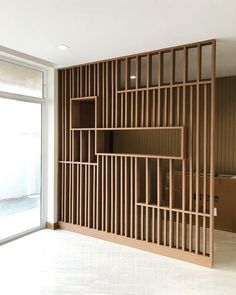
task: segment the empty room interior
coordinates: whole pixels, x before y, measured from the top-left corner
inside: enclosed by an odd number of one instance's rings
[[[0,295],[62,295],[76,294],[126,295],[195,294],[236,295],[236,2],[232,0],[179,0],[175,1],[143,0],[98,1],[94,0],[40,0],[1,0],[0,21],[0,235]]]

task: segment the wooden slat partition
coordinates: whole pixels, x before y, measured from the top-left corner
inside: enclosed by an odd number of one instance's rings
[[[214,151],[215,47],[215,39],[119,58],[96,62],[58,70],[59,78],[59,160],[58,203],[59,223],[61,227],[123,243],[165,255],[208,266],[213,265],[213,241]],[[164,133],[157,138],[137,137],[137,153],[121,154],[115,152],[117,143],[114,139],[114,132],[119,130],[123,135],[126,130],[160,130],[181,129],[181,156],[176,156],[176,135],[169,139]],[[203,46],[211,46],[211,68],[207,70],[208,76],[204,73],[205,66],[202,57]],[[147,147],[162,146],[164,150],[172,150],[175,156],[166,156],[147,153]],[[176,191],[175,180],[176,171],[181,175],[181,191]],[[121,139],[119,144],[124,147],[126,143]],[[183,56],[181,62],[177,60],[179,55]],[[128,145],[132,146],[132,140],[128,140]],[[203,185],[199,180],[203,174]],[[206,177],[210,175],[210,186]],[[154,63],[154,57],[159,61]]]

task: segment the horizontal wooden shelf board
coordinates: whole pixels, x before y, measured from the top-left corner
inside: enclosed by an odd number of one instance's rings
[[[139,240],[134,239],[99,230],[93,229],[72,224],[59,221],[58,223],[60,229],[68,230],[74,232],[82,234],[95,238],[97,238],[116,243],[136,248],[142,250],[166,256],[176,259],[182,260],[186,262],[194,263],[199,265],[208,267],[212,268],[212,261],[211,257],[196,254],[178,249],[152,243],[149,243],[145,241]]]
[[[212,80],[196,80],[198,81],[182,82],[180,83],[166,84],[158,86],[141,87],[137,88],[123,89],[117,90],[117,93],[137,92],[139,92],[153,90],[163,89],[170,88],[174,88],[192,86],[210,84],[212,83]]]
[[[71,131],[92,131],[96,130],[96,128],[70,128]]]
[[[87,165],[95,165],[96,167],[97,163],[93,162],[85,162],[71,161],[59,161],[60,164],[72,164]]]
[[[84,97],[79,97],[71,98],[72,101],[92,101],[96,99],[98,97],[96,96],[88,96]]]
[[[194,211],[184,210],[177,208],[172,208],[165,206],[159,206],[155,204],[149,204],[141,202],[139,202],[138,201],[137,206],[141,206],[150,208],[159,209],[167,211],[169,211],[183,213],[191,215],[196,215],[206,217],[210,217],[212,216],[208,213],[198,212]]]
[[[163,126],[159,127],[120,127],[104,128],[97,128],[95,129],[99,131],[114,130],[131,130],[129,131],[138,130],[181,130],[181,131],[186,127],[182,126]]]
[[[183,159],[180,155],[180,157],[163,156],[155,155],[139,154],[133,154],[117,153],[94,153],[97,155],[106,156],[110,156],[127,157],[140,158],[157,159],[163,159],[172,160],[170,159],[177,160],[183,160]]]

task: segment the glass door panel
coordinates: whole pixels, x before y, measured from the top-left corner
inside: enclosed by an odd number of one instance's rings
[[[0,188],[0,240],[2,240],[40,226],[41,218],[41,104],[13,100],[4,98],[0,98]]]

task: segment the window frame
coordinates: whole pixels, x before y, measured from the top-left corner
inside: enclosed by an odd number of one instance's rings
[[[37,231],[43,228],[45,223],[46,217],[46,190],[45,186],[46,180],[46,156],[47,150],[46,146],[47,138],[46,126],[47,128],[46,115],[47,93],[47,86],[48,78],[47,71],[46,67],[36,65],[32,65],[28,60],[23,61],[19,61],[13,58],[9,58],[4,56],[0,56],[0,60],[28,68],[43,72],[42,73],[42,98],[29,96],[20,94],[11,93],[3,91],[0,91],[0,97],[4,99],[8,99],[13,100],[34,103],[41,105],[41,170],[40,174],[41,178],[40,189],[40,221],[38,226],[5,238],[0,241],[0,245],[14,240],[26,235]]]

